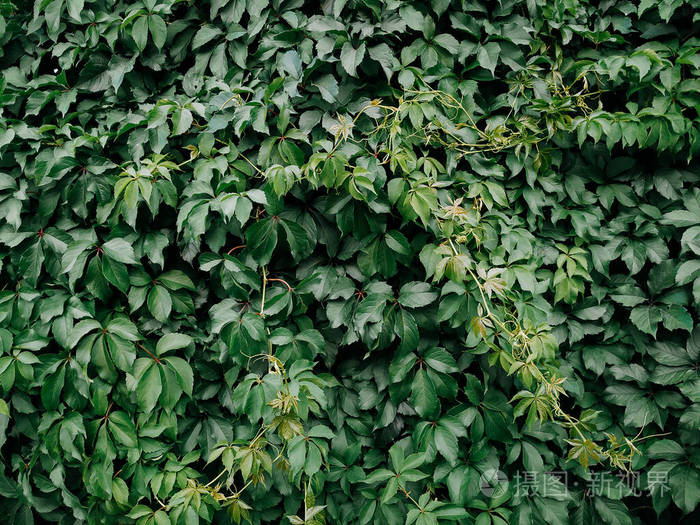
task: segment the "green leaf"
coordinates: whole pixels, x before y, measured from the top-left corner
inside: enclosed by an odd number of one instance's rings
[[[403,309],[397,309],[396,314],[394,328],[394,332],[401,340],[401,344],[399,348],[401,351],[410,350],[417,348],[419,340],[419,334],[417,324],[414,318],[410,313]]]
[[[637,306],[631,311],[630,318],[632,322],[638,329],[655,337],[656,335],[658,323],[662,320],[662,312],[657,306]]]
[[[102,271],[105,278],[108,281],[120,290],[125,293],[128,291],[130,285],[127,267],[122,263],[115,261],[106,255],[104,255],[101,260],[102,264]]]
[[[676,275],[676,283],[679,285],[683,285],[688,283],[700,276],[700,259],[685,262],[679,266]]]
[[[290,444],[287,454],[292,472],[299,472],[303,468],[306,461],[306,442],[299,436]]]
[[[437,195],[435,189],[429,187],[421,186],[412,193],[411,200],[411,205],[416,214],[419,216],[424,225],[427,225],[430,219],[433,210],[437,209]]]
[[[129,341],[136,341],[141,339],[137,327],[127,318],[123,316],[116,316],[107,324],[105,328],[107,332],[117,335]],[[92,325],[87,325],[86,323],[85,328],[94,329]]]
[[[68,13],[72,19],[77,22],[81,22],[81,13],[83,9],[84,5],[84,0],[67,0],[66,5]]]
[[[411,386],[411,399],[413,406],[421,417],[428,418],[435,413],[438,407],[438,399],[435,387],[425,370],[421,369],[416,373]]]
[[[404,461],[405,457],[403,448],[399,443],[395,443],[389,450],[389,456],[391,460],[391,464],[395,472],[401,472],[404,467]]]
[[[686,455],[684,449],[677,442],[667,439],[663,439],[654,442],[647,448],[646,453],[650,459],[656,459],[673,460],[680,459]]]
[[[436,510],[434,513],[439,519],[452,521],[464,519],[468,517],[467,511],[463,508],[453,505],[445,505]]]
[[[307,475],[311,476],[317,473],[321,467],[322,461],[321,453],[319,449],[316,445],[311,442],[308,447],[306,458],[304,466],[304,470]]]
[[[128,448],[137,448],[137,441],[136,430],[133,422],[125,412],[121,411],[116,411],[109,414],[108,427],[117,442]]]
[[[164,45],[166,40],[167,34],[167,29],[166,24],[162,17],[158,15],[148,15],[148,24],[152,39],[156,47],[160,50]]]
[[[182,389],[187,395],[191,397],[193,392],[194,378],[193,372],[191,367],[184,359],[177,357],[171,357],[173,356],[162,359],[165,362],[173,368],[179,384]]]
[[[485,69],[490,71],[492,75],[495,75],[495,69],[498,62],[498,58],[501,50],[500,46],[494,41],[478,47],[477,58],[479,65]]]
[[[147,301],[148,308],[154,318],[164,323],[169,319],[172,307],[172,301],[169,292],[163,287],[159,285],[153,286],[148,294]]]
[[[222,35],[222,31],[217,27],[207,24],[201,27],[197,32],[194,37],[192,41],[192,49],[195,50],[211,41],[212,40]]]
[[[139,51],[143,51],[146,46],[148,37],[147,16],[139,16],[133,24],[131,31],[131,35]]]
[[[371,59],[379,63],[387,78],[390,79],[393,73],[394,67],[397,61],[393,53],[387,44],[382,43],[368,49],[369,55]]]
[[[380,499],[380,504],[386,504],[395,496],[398,491],[398,481],[396,477],[390,478],[381,494]]]
[[[692,317],[684,307],[677,305],[670,305],[667,309],[662,311],[662,315],[664,327],[669,330],[682,329],[691,332],[694,325]]]
[[[428,366],[439,372],[445,373],[458,372],[458,367],[456,361],[448,351],[442,348],[434,347],[424,353],[423,358]]]
[[[161,337],[156,346],[156,355],[162,355],[172,350],[188,347],[192,342],[192,337],[184,334],[170,333]]]
[[[153,411],[157,403],[162,391],[162,379],[158,364],[151,362],[144,369],[141,374],[137,379],[138,382],[136,388],[137,399],[140,410],[147,414]]]
[[[642,54],[636,54],[627,59],[627,62],[638,70],[640,80],[645,76],[651,67],[651,61],[646,55]]]
[[[380,468],[372,471],[363,481],[363,482],[368,484],[379,483],[383,482],[396,475],[392,471],[385,469]]]
[[[246,230],[246,234],[247,246],[254,258],[262,265],[269,263],[272,253],[278,242],[277,221],[270,219],[252,223]]]
[[[64,387],[66,369],[62,364],[55,373],[49,375],[44,381],[41,388],[41,397],[44,407],[48,410],[54,410],[59,406],[61,393]]]
[[[126,516],[132,519],[137,519],[148,515],[154,512],[148,507],[144,505],[135,505],[131,510]]]
[[[195,290],[194,282],[183,272],[179,270],[171,270],[161,274],[157,280],[167,288],[174,291],[184,288],[190,290]]]
[[[405,284],[401,288],[398,300],[401,305],[411,308],[417,308],[425,306],[432,303],[437,299],[438,295],[427,282],[414,282]]]
[[[690,513],[694,511],[700,501],[700,491],[697,490],[700,485],[700,471],[690,465],[680,465],[672,470],[668,479],[673,500],[684,513]]]
[[[450,430],[440,425],[438,425],[435,430],[435,446],[438,452],[452,465],[456,464],[459,453],[457,439],[450,431]]]
[[[621,501],[616,501],[603,497],[596,497],[593,501],[596,510],[605,523],[612,525],[632,525],[630,513],[626,506]]]
[[[267,336],[264,323],[260,317],[253,314],[247,313],[241,318],[242,325],[247,334],[255,341],[262,342],[266,340]]]
[[[358,48],[354,48],[350,42],[346,42],[342,47],[340,56],[342,65],[347,73],[352,76],[357,76],[356,69],[362,62],[365,54],[365,45],[361,44]]]
[[[333,76],[329,75],[322,75],[314,84],[319,90],[323,99],[330,103],[334,103],[339,92],[339,87],[337,81]]]
[[[135,257],[133,248],[125,239],[115,238],[103,244],[102,249],[106,255],[115,261],[126,264],[139,264]]]

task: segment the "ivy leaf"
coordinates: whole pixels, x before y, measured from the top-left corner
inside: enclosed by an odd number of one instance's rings
[[[68,0],[66,4],[67,10],[71,18],[77,22],[81,22],[81,13],[83,9],[84,5],[84,0]]]
[[[437,299],[438,295],[428,283],[420,282],[413,282],[403,285],[401,288],[398,300],[401,305],[411,308],[417,308],[425,306],[432,303]]]
[[[438,407],[438,402],[437,393],[434,385],[425,370],[421,369],[416,373],[411,386],[412,404],[421,417],[427,418],[434,414]]]
[[[66,369],[65,366],[59,366],[58,370],[54,373],[49,375],[44,381],[41,390],[42,403],[47,410],[55,410],[59,405],[61,397],[61,392],[64,387]]]
[[[687,261],[680,265],[678,268],[676,276],[676,284],[683,285],[688,283],[700,276],[700,259],[696,260]]]
[[[247,228],[246,233],[247,246],[253,256],[262,265],[269,263],[273,251],[278,243],[277,221],[271,219],[267,219],[252,224]]]
[[[4,400],[0,400],[0,451],[7,439],[6,432],[9,424],[10,418],[10,413],[7,404]]]
[[[438,425],[435,430],[435,446],[439,453],[452,465],[456,464],[459,452],[457,438],[446,428],[440,425]]]
[[[694,325],[692,317],[685,308],[679,305],[670,305],[667,310],[662,310],[663,324],[669,330],[682,329],[691,332]]]
[[[341,62],[346,72],[352,76],[357,76],[356,69],[362,62],[365,54],[365,45],[361,44],[358,48],[354,48],[350,42],[346,42],[341,49]]]
[[[101,246],[106,255],[115,261],[126,264],[138,264],[135,258],[133,247],[124,239],[116,238],[106,242]]]
[[[158,279],[164,286],[173,291],[184,288],[190,290],[195,290],[194,282],[183,272],[179,270],[171,270],[161,274]]]
[[[159,356],[164,354],[172,350],[187,347],[192,343],[192,337],[184,334],[170,333],[161,337],[156,346],[155,354]]]
[[[662,321],[662,312],[657,306],[636,306],[631,312],[630,319],[637,328],[643,332],[656,336],[658,323]]]
[[[174,369],[179,385],[186,394],[191,397],[193,392],[194,376],[192,369],[185,359],[170,356],[162,360]]]
[[[437,347],[433,347],[424,353],[423,358],[428,366],[439,372],[446,373],[456,372],[458,368],[457,364],[451,354],[445,349]]]
[[[616,501],[603,497],[596,497],[594,500],[594,506],[601,518],[607,523],[618,525],[633,525],[626,506],[622,502]]]
[[[672,470],[669,476],[669,483],[673,500],[685,513],[690,513],[694,511],[700,501],[700,495],[697,490],[700,485],[700,471],[690,465],[680,465]]]
[[[477,58],[479,65],[485,69],[490,71],[492,75],[495,75],[495,70],[501,49],[499,45],[494,41],[478,47]]]
[[[141,338],[139,334],[138,329],[129,319],[123,316],[116,316],[107,324],[105,328],[109,333],[117,335],[120,337],[129,341],[136,341]],[[94,322],[86,321],[84,327],[85,330],[92,330],[100,326]]]
[[[201,27],[197,32],[194,37],[192,41],[192,49],[195,50],[201,47],[222,34],[222,31],[217,27],[208,24]]]
[[[417,324],[413,316],[408,312],[403,309],[399,309],[396,313],[394,328],[394,332],[401,340],[401,344],[399,348],[402,351],[415,349],[418,345],[419,339],[419,334]]]
[[[396,59],[393,53],[387,44],[382,43],[368,49],[369,55],[371,59],[379,63],[387,78],[390,79],[393,73],[394,66]]]
[[[148,15],[148,24],[152,39],[156,47],[160,50],[164,45],[166,40],[167,34],[167,29],[166,24],[162,17],[158,15]]]
[[[137,438],[135,426],[127,414],[122,411],[115,411],[110,413],[108,421],[109,429],[116,441],[128,448],[133,448],[137,447]]]
[[[131,35],[134,40],[139,51],[143,51],[146,46],[148,37],[147,16],[141,16],[136,19],[131,29]]]
[[[170,315],[172,307],[172,301],[170,295],[166,289],[159,285],[153,286],[148,294],[147,302],[148,308],[154,318],[155,318],[161,322],[166,322]]]
[[[153,361],[145,366],[141,372],[140,376],[136,378],[138,382],[136,388],[137,399],[140,410],[147,414],[153,411],[160,397],[163,388],[161,374],[158,365]]]

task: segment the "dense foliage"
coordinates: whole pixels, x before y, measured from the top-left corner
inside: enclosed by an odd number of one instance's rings
[[[0,502],[4,523],[136,523],[143,525],[214,523],[507,524],[691,522],[700,497],[700,328],[695,328],[700,300],[700,118],[700,18],[697,1],[503,0],[499,2],[364,0],[123,0],[2,0],[0,6]]]

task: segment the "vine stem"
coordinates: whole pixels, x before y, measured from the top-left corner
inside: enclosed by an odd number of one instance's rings
[[[161,363],[160,359],[151,352],[143,345],[141,343],[137,343],[137,346],[148,354],[156,363]]]
[[[266,280],[268,281],[266,282],[280,282],[284,284],[287,288],[290,293],[293,292],[293,288],[283,279],[279,278],[270,278]]]
[[[350,129],[354,128],[355,125],[360,116],[364,114],[366,110],[372,107],[384,107],[378,104],[374,104],[370,103],[362,107],[358,113],[354,117],[351,124]],[[342,140],[337,140],[330,152],[328,153],[328,157],[332,156],[340,145],[348,139],[343,137]]]
[[[423,507],[421,507],[405,488],[401,487],[401,490],[406,497],[415,505],[418,509],[423,510]]]
[[[188,159],[176,165],[179,168],[193,161],[196,157],[189,156],[191,157]]]
[[[667,436],[673,434],[670,432],[667,432],[663,433],[658,433],[636,438],[632,441],[636,442],[640,442],[651,438]]]
[[[515,338],[516,334],[508,329],[505,324],[498,319],[491,311],[485,296],[483,289],[483,285],[479,282],[478,278],[471,269],[465,266],[466,269],[474,281],[478,288],[482,299],[482,304],[489,318],[494,322],[507,334],[511,337]],[[451,248],[455,256],[459,254],[454,245],[452,239],[448,239]]]
[[[204,486],[205,488],[210,486],[216,482],[221,476],[228,472],[225,468],[224,470],[221,471],[217,476]]]
[[[258,174],[264,177],[265,175],[263,171],[261,170],[251,161],[243,154],[239,151],[239,156],[245,160]]]
[[[253,480],[251,479],[240,489],[233,493],[229,496],[224,497],[223,500],[234,499],[238,499],[243,491],[251,484]]]
[[[260,317],[264,316],[265,299],[266,293],[267,275],[267,271],[265,266],[262,267],[263,277],[263,286],[262,290],[261,309],[259,313]]]
[[[226,255],[230,255],[236,250],[241,249],[246,247],[246,244],[241,244],[243,245],[238,245],[233,247],[226,252],[228,254]]]
[[[568,414],[562,410],[558,402],[556,402],[555,406],[555,410],[559,416],[564,418],[578,434],[581,440],[585,441],[586,439],[579,427],[580,421],[574,419]]]

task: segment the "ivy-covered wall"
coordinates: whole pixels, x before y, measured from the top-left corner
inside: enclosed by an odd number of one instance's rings
[[[697,0],[504,0],[500,1],[298,0],[0,0],[0,506],[4,523],[184,525],[215,523],[486,525],[696,523],[700,496],[700,330],[695,326],[700,300],[700,12]]]

